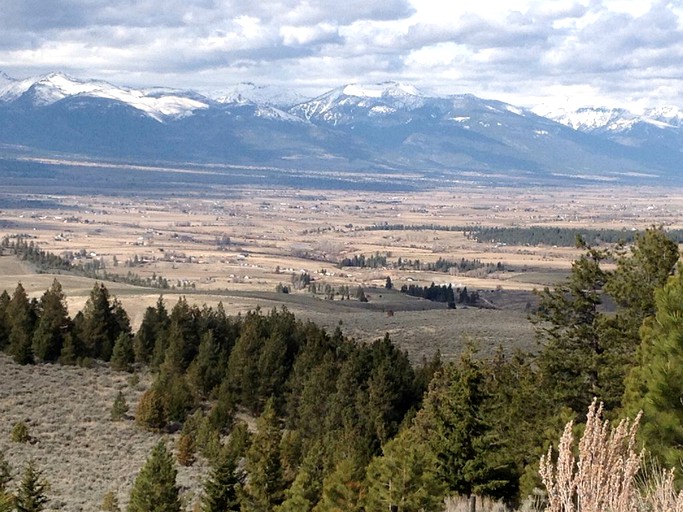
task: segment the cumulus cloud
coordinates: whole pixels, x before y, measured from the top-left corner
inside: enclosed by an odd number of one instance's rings
[[[0,18],[0,69],[18,77],[59,70],[135,85],[160,85],[213,89],[242,80],[279,84],[317,93],[350,81],[402,80],[443,93],[472,93],[530,105],[558,96],[572,97],[577,103],[664,102],[683,104],[680,85],[683,31],[683,10],[678,2],[663,0],[486,0],[445,3],[441,0],[268,0],[249,2],[225,0],[154,0],[5,0]]]

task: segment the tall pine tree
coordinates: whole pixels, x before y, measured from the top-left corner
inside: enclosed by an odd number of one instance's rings
[[[203,487],[203,493],[201,505],[202,512],[227,512],[240,510],[239,494],[238,494],[241,482],[237,474],[237,465],[233,454],[228,449],[222,449],[219,456],[213,465],[210,474]]]
[[[64,338],[70,331],[71,323],[68,313],[65,296],[60,283],[55,279],[50,287],[42,296],[40,302],[40,316],[34,333],[32,346],[35,356],[42,361],[55,361],[59,358],[64,342]]]
[[[656,315],[646,320],[641,330],[642,341],[638,354],[638,365],[629,373],[625,395],[625,409],[628,414],[634,416],[640,410],[644,411],[639,433],[647,448],[663,467],[677,467],[683,459],[683,409],[680,404],[683,393],[683,314],[683,268],[679,268],[678,273],[670,279],[667,285],[655,293]]]
[[[270,512],[284,500],[285,483],[283,477],[283,470],[280,457],[281,430],[279,422],[275,412],[274,402],[271,398],[266,403],[264,410],[257,422],[257,430],[246,456],[246,469],[248,476],[242,506],[242,510],[250,512]]]
[[[32,340],[35,323],[36,314],[34,306],[29,300],[25,290],[20,282],[16,288],[10,301],[7,306],[6,311],[8,323],[10,327],[9,340],[9,352],[17,363],[22,364],[31,364],[35,362],[35,359],[32,346]]]

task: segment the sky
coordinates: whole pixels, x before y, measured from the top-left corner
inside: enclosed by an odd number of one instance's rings
[[[104,79],[120,85],[187,88],[205,92],[229,91],[232,85],[243,82],[286,87],[310,97],[348,83],[406,82],[437,95],[469,93],[528,107],[541,106],[573,108],[586,105],[628,108],[636,112],[648,107],[674,105],[683,108],[683,1],[615,0],[185,0],[0,0],[0,71],[18,79],[60,70],[80,78]]]

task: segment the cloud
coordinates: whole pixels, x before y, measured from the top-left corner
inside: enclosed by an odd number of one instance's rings
[[[234,0],[165,0],[162,7],[157,0],[5,0],[0,18],[0,68],[17,77],[59,70],[136,85],[165,85],[205,89],[247,80],[321,91],[350,81],[404,80],[442,92],[468,92],[530,105],[560,94],[603,103],[650,101],[683,103],[680,85],[683,31],[683,9],[678,1],[584,0],[486,0],[445,3],[441,0],[268,0],[241,3]]]

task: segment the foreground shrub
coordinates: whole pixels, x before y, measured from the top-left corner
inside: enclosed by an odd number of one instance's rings
[[[552,448],[541,458],[539,471],[547,492],[548,505],[545,512],[631,512],[652,511],[683,512],[683,492],[675,491],[673,470],[655,471],[647,477],[644,485],[640,486],[637,476],[641,470],[644,452],[636,452],[636,436],[641,417],[640,413],[634,421],[623,420],[614,428],[610,426],[609,421],[601,419],[602,407],[595,399],[589,408],[585,430],[578,444],[578,458],[574,454],[573,421],[567,424],[559,444],[557,459],[553,460]]]

